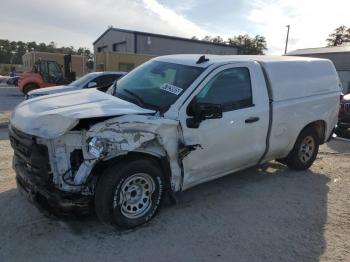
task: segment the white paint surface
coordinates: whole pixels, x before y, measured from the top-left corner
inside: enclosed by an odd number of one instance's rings
[[[266,140],[269,123],[269,98],[261,64],[266,68],[267,75],[271,83],[272,122],[269,149],[263,161],[284,157],[288,154],[301,130],[309,123],[320,120],[326,123],[325,138],[329,136],[336,123],[339,106],[340,86],[334,67],[328,60],[292,57],[244,56],[206,56],[210,61],[196,65],[199,55],[175,55],[156,58],[156,60],[192,66],[204,67],[204,71],[192,85],[180,95],[178,99],[163,116],[150,116],[154,111],[142,108],[134,104],[95,90],[85,90],[41,97],[20,103],[12,115],[11,124],[25,133],[48,139],[60,140],[60,148],[69,146],[70,129],[78,123],[79,119],[110,116],[114,118],[96,124],[81,134],[82,140],[81,146],[86,152],[85,140],[94,137],[104,139],[110,144],[106,160],[132,151],[136,151],[167,158],[171,169],[171,181],[173,190],[178,191],[256,164],[263,155],[266,147]],[[189,103],[210,79],[223,70],[236,67],[245,67],[249,69],[252,83],[253,103],[252,107],[225,112],[222,118],[201,121],[199,128],[188,128],[186,124],[187,115],[186,110]],[[182,159],[178,150],[200,144]],[[259,121],[249,124],[244,121],[251,117],[259,117]],[[61,156],[68,155],[70,151],[62,149]],[[50,153],[54,156],[55,153],[53,149]],[[61,158],[61,163],[68,162]],[[60,165],[56,163],[59,170]]]

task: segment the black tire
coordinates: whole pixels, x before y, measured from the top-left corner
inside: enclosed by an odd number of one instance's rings
[[[40,87],[35,84],[28,84],[24,86],[23,91],[24,94],[27,94],[31,91],[39,88]]]
[[[139,159],[128,162],[115,164],[108,168],[101,176],[97,184],[95,195],[95,210],[99,219],[104,223],[125,228],[133,228],[141,225],[151,220],[159,209],[163,198],[164,184],[163,176],[155,161],[144,159]],[[134,184],[129,184],[132,180]],[[149,191],[153,188],[153,193]],[[139,209],[137,212],[133,209]],[[137,216],[134,214],[140,212]],[[136,181],[139,177],[139,182]],[[148,185],[146,189],[146,184]]]
[[[286,163],[289,168],[296,170],[305,170],[309,168],[313,163],[317,157],[320,141],[319,136],[315,128],[310,127],[305,129],[300,133],[294,146],[292,150],[289,154],[286,159]],[[310,146],[313,146],[312,151]],[[313,142],[308,143],[312,140]]]

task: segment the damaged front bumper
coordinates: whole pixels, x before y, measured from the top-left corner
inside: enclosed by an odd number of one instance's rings
[[[14,169],[16,170],[18,187],[26,195],[35,202],[40,202],[53,211],[87,213],[92,209],[95,190],[105,163],[133,152],[150,155],[164,160],[165,171],[169,188],[176,192],[181,190],[182,180],[182,172],[178,157],[179,138],[178,121],[143,115],[117,117],[93,124],[88,130],[80,127],[66,132],[58,137],[35,136],[32,132],[23,131],[9,124],[9,135],[14,152]]]
[[[50,161],[49,150],[47,146],[43,144],[38,144],[36,137],[24,133],[9,125],[9,135],[12,147],[14,151],[13,164],[13,168],[16,173],[16,179],[19,191],[29,198],[35,204],[39,204],[38,207],[44,207],[55,214],[63,214],[70,213],[83,214],[90,213],[92,208],[92,194],[81,194],[81,192],[72,192],[60,190],[54,182],[54,175]]]
[[[93,209],[93,201],[92,196],[65,192],[58,190],[52,185],[43,183],[42,180],[38,179],[35,173],[31,172],[26,164],[19,157],[15,155],[13,159],[13,167],[16,173],[16,180],[19,191],[31,201],[39,207],[49,211],[54,214],[61,215],[66,215],[71,214],[82,215],[91,213]]]

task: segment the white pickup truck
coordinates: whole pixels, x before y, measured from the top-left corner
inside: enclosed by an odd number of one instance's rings
[[[190,55],[175,55],[155,58],[140,66],[118,81],[109,94],[93,90],[74,91],[35,98],[21,103],[12,114],[9,132],[14,154],[13,162],[19,189],[31,198],[56,210],[84,213],[94,209],[103,222],[127,228],[131,228],[147,222],[155,215],[165,194],[185,190],[196,185],[246,168],[277,159],[293,169],[302,170],[309,168],[315,159],[320,145],[329,139],[336,124],[341,93],[339,80],[333,64],[329,60],[291,57]]]

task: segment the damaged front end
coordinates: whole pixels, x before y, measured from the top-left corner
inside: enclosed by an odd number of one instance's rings
[[[98,164],[116,160],[131,153],[141,153],[161,159],[166,163],[168,172],[167,179],[172,190],[180,191],[182,182],[182,171],[178,156],[178,148],[180,139],[177,121],[162,118],[150,115],[126,115],[109,119],[83,127],[78,126],[57,137],[41,137],[29,135],[11,126],[9,128],[11,143],[15,153],[13,163],[19,188],[33,199],[41,201],[57,210],[64,212],[71,212],[88,213],[91,209],[95,189],[98,178],[101,174],[101,170],[95,168]]]
[[[178,121],[150,115],[127,115],[116,117],[94,125],[86,132],[86,140],[89,141],[88,152],[100,160],[105,161],[127,155],[131,152],[145,154],[156,158],[165,160],[167,168],[169,174],[165,174],[166,178],[169,182],[169,187],[174,191],[179,191],[181,188],[183,175],[179,155],[179,145],[183,143],[180,134],[179,125]]]
[[[53,146],[50,141],[41,139],[24,133],[12,126],[9,126],[9,132],[11,144],[14,150],[13,167],[16,172],[16,179],[19,190],[35,203],[39,203],[40,205],[48,208],[56,213],[74,213],[83,214],[90,213],[92,205],[92,195],[88,188],[81,190],[83,186],[71,186],[67,189],[67,184],[63,181],[64,173],[59,173],[56,161],[57,157],[62,159],[62,149],[60,155],[54,156]],[[73,150],[72,152],[77,152]]]

